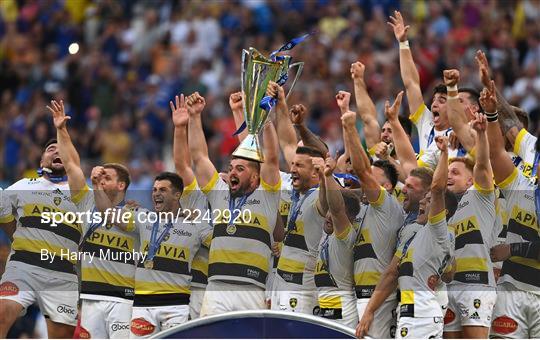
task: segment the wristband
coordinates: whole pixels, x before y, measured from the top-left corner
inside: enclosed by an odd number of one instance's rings
[[[409,45],[409,41],[408,40],[401,42],[400,40],[399,44],[399,48],[402,49],[410,49]]]
[[[447,92],[452,91],[458,91],[458,88],[456,83],[455,85],[451,86],[446,86]]]
[[[510,243],[510,252],[511,256],[517,256],[532,259],[538,259],[540,254],[540,242],[524,242],[520,243]]]
[[[497,111],[493,112],[495,113],[485,112],[484,113],[486,116],[488,122],[494,122],[498,120],[498,113]]]

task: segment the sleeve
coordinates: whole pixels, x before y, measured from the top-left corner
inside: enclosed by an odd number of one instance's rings
[[[211,205],[214,205],[217,199],[218,199],[224,195],[228,188],[227,184],[220,178],[218,172],[215,172],[212,178],[201,190],[206,196]]]
[[[18,200],[15,188],[15,184],[0,192],[0,223],[8,223],[12,222],[15,218],[12,213],[13,209],[17,207],[17,202]]]
[[[344,246],[352,249],[355,243],[357,237],[357,233],[355,229],[350,224],[346,229],[345,231],[340,234],[335,234],[335,239],[339,246]]]
[[[211,225],[206,223],[203,223],[199,226],[201,227],[200,238],[200,243],[207,248],[210,248],[210,246],[212,239],[213,233],[213,229]]]
[[[194,178],[194,181],[185,188],[180,199],[180,203],[182,207],[187,209],[194,210],[199,210],[202,212],[206,211],[207,207],[207,199],[199,187],[197,182]]]
[[[282,181],[281,177],[277,184],[273,185],[270,185],[267,183],[261,178],[260,181],[261,183],[261,187],[266,191],[272,193],[277,193],[279,194],[282,182]]]
[[[520,156],[525,162],[529,162],[534,160],[534,153],[531,158],[531,150],[534,150],[537,138],[530,133],[525,129],[521,129],[516,138],[514,145],[514,153]]]
[[[435,170],[436,167],[440,157],[440,152],[437,148],[437,150],[427,150],[423,153],[420,156],[417,162],[418,166],[421,167],[429,168],[430,169]]]
[[[373,216],[376,221],[373,227],[376,233],[383,239],[388,237],[388,232],[391,231],[395,237],[397,232],[404,220],[403,208],[395,196],[391,194],[381,186],[380,196],[376,202],[369,202],[373,210]],[[391,247],[394,247],[396,243],[392,243]]]
[[[515,201],[516,195],[520,194],[520,190],[531,190],[531,185],[521,172],[516,168],[514,168],[513,172],[505,179],[497,184],[507,201],[508,202]]]
[[[438,214],[434,216],[429,218],[428,223],[429,230],[433,233],[434,237],[438,244],[443,244],[449,242],[448,233],[448,227],[446,219],[446,211],[444,210]]]
[[[420,142],[420,147],[421,151],[426,148],[427,144],[427,140],[422,140],[425,139],[424,135],[429,128],[430,130],[433,119],[433,115],[423,102],[415,113],[409,116],[409,118],[415,125],[417,129]]]
[[[85,187],[75,195],[73,196],[72,197],[72,201],[80,212],[89,211],[90,211],[94,208],[95,204],[95,202],[93,192],[88,186],[89,185],[85,185]]]

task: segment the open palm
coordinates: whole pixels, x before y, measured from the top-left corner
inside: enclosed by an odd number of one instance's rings
[[[61,129],[65,128],[66,124],[66,123],[71,117],[65,115],[64,105],[62,100],[59,102],[52,100],[51,102],[51,106],[46,106],[48,110],[52,113],[53,117],[53,122],[56,129]]]
[[[179,96],[175,96],[175,104],[170,100],[170,105],[172,113],[172,117],[174,126],[177,127],[186,126],[188,122],[189,118],[188,110],[183,93]]]

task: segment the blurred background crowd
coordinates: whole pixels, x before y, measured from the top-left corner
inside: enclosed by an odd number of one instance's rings
[[[439,83],[444,68],[459,68],[462,76],[461,85],[479,88],[473,53],[478,49],[486,51],[497,83],[511,103],[523,107],[530,115],[532,123],[530,130],[536,131],[540,107],[540,0],[407,1],[387,0],[271,0],[212,1],[134,0],[1,0],[0,5],[0,174],[0,186],[5,187],[23,176],[35,175],[43,145],[55,132],[45,107],[51,99],[64,100],[71,119],[69,129],[86,168],[102,162],[118,162],[128,165],[134,178],[131,190],[150,188],[153,174],[170,167],[172,125],[168,102],[175,94],[199,91],[206,99],[205,126],[211,157],[221,168],[236,145],[234,122],[228,106],[228,95],[240,89],[240,61],[242,48],[255,47],[266,55],[287,41],[306,32],[316,31],[314,35],[290,52],[294,60],[306,62],[304,70],[289,103],[304,103],[310,111],[309,127],[324,139],[334,151],[342,148],[339,112],[334,97],[337,90],[353,88],[349,70],[352,62],[359,60],[367,65],[366,80],[381,117],[384,100],[391,98],[403,87],[399,73],[398,48],[392,31],[385,22],[393,9],[400,9],[411,28],[409,35],[414,56],[419,68],[422,86],[428,102],[434,84]]]

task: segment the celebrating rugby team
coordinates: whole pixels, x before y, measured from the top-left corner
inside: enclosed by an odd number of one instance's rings
[[[63,102],[52,101],[48,108],[58,135],[46,145],[40,162],[41,178],[22,179],[1,193],[0,226],[13,237],[12,250],[0,283],[0,337],[4,337],[19,315],[36,302],[46,318],[49,337],[109,338],[148,337],[196,318],[236,311],[270,309],[318,316],[354,329],[358,337],[387,338],[540,338],[540,238],[538,222],[540,195],[537,182],[540,154],[539,140],[527,131],[527,115],[519,108],[510,106],[491,80],[488,60],[481,50],[475,56],[483,89],[461,88],[459,69],[444,70],[441,83],[429,94],[423,93],[407,37],[408,27],[397,10],[388,22],[399,44],[400,73],[405,89],[383,108],[386,119],[382,129],[363,77],[367,66],[358,61],[351,63],[351,88],[356,104],[353,112],[350,92],[340,90],[335,96],[341,115],[345,152],[337,155],[330,154],[326,143],[308,129],[309,110],[301,103],[287,103],[284,88],[271,81],[266,92],[277,102],[262,130],[264,162],[231,156],[227,171],[220,172],[209,157],[202,122],[206,101],[198,92],[187,96],[180,94],[170,102],[174,132],[173,152],[175,172],[163,172],[155,178],[151,195],[154,208],[151,212],[124,198],[131,181],[128,169],[122,164],[106,163],[84,174],[78,153],[71,140]],[[43,212],[91,212],[104,215],[113,209],[129,217],[123,221],[44,223]],[[243,123],[244,93],[232,93],[228,101],[238,127]],[[419,153],[412,147],[410,123],[399,116],[405,111],[418,131]],[[182,217],[152,222],[142,217],[153,211]],[[60,256],[62,251],[92,254],[91,258]],[[144,255],[140,258],[118,255],[134,251]],[[43,259],[43,250],[58,256]],[[431,104],[424,103],[424,95],[431,95]],[[287,168],[280,168],[280,157],[285,159]],[[408,107],[400,107],[405,96]]]

